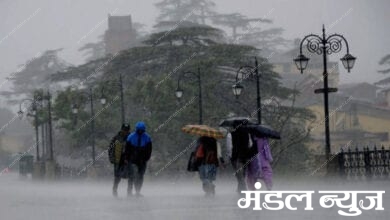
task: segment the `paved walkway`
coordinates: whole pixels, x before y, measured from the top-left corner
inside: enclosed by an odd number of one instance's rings
[[[384,195],[384,205],[385,211],[364,211],[360,217],[342,217],[337,214],[337,208],[325,209],[319,207],[318,198],[313,195],[313,203],[314,211],[256,211],[239,209],[237,205],[239,197],[234,193],[235,181],[217,181],[217,196],[213,198],[204,198],[201,189],[201,183],[197,181],[173,184],[167,181],[151,183],[146,181],[143,192],[144,198],[133,198],[129,199],[125,197],[126,183],[121,183],[119,192],[120,197],[116,199],[111,196],[111,181],[90,182],[86,181],[78,182],[58,182],[52,183],[36,182],[29,180],[22,180],[15,174],[5,174],[0,177],[0,220],[60,220],[64,219],[75,220],[99,219],[106,220],[123,220],[127,219],[146,220],[156,219],[161,220],[190,219],[210,219],[214,220],[223,219],[286,219],[290,220],[295,219],[335,220],[340,219],[390,219],[390,193]],[[331,190],[324,185],[332,185],[331,189],[344,190],[390,190],[390,182],[358,183],[351,182],[346,185],[339,183],[322,183],[311,181],[294,182],[286,181],[276,181],[276,190]]]

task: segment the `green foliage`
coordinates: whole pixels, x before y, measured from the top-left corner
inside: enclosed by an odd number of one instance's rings
[[[278,74],[272,71],[272,65],[264,58],[259,55],[260,50],[252,46],[226,43],[223,38],[224,34],[221,30],[209,26],[192,24],[188,26],[180,26],[173,30],[152,34],[146,42],[146,46],[131,48],[113,56],[92,61],[57,74],[55,80],[67,80],[82,81],[82,86],[93,87],[96,111],[103,106],[98,106],[99,92],[103,90],[108,100],[107,108],[95,117],[97,143],[101,143],[100,147],[106,147],[110,139],[120,128],[120,106],[118,80],[121,73],[123,81],[126,118],[133,127],[136,121],[146,121],[147,131],[152,136],[154,148],[150,170],[152,174],[169,165],[163,172],[184,171],[190,144],[196,138],[181,132],[180,128],[187,124],[198,124],[199,106],[197,69],[200,68],[204,123],[216,127],[221,120],[232,114],[254,117],[257,111],[256,98],[256,82],[253,75],[242,80],[245,89],[241,97],[237,100],[230,89],[235,82],[238,67],[248,65],[254,66],[253,57],[258,56],[261,87],[261,96],[263,101],[269,99],[276,100],[277,106],[263,105],[262,110],[264,121],[282,132],[283,140],[272,145],[276,161],[274,165],[282,168],[299,168],[305,161],[308,153],[304,145],[308,134],[304,124],[314,116],[308,111],[294,107],[296,91],[281,86]],[[86,144],[85,140],[91,138],[89,100],[84,91],[67,89],[58,95],[54,105],[56,120],[69,136],[70,145],[80,148]],[[174,95],[180,76],[181,78],[180,88],[185,92],[179,101]],[[71,106],[76,103],[79,107],[76,121],[71,113]]]

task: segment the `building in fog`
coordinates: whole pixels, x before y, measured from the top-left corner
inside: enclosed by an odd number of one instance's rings
[[[131,15],[121,16],[113,16],[109,14],[108,17],[108,28],[104,35],[105,47],[106,54],[115,54],[122,50],[128,49],[135,45],[136,39],[136,31],[133,27]]]
[[[375,105],[380,105],[385,107],[387,105],[385,102],[385,94],[383,93],[381,88],[375,85],[365,82],[361,83],[347,84],[344,84],[339,86],[339,92],[348,96],[352,96],[359,100],[371,103]]]

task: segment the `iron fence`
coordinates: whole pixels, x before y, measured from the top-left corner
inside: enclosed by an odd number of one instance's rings
[[[377,179],[390,180],[390,149],[385,149],[383,145],[379,150],[376,146],[372,149],[367,147],[360,151],[356,146],[355,150],[351,150],[350,148],[346,151],[341,151],[338,156],[339,168],[340,176],[350,180],[354,180]]]

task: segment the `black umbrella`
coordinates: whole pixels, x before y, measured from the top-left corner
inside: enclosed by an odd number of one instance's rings
[[[232,117],[230,118],[224,119],[220,124],[219,126],[222,127],[227,127],[235,129],[236,128],[248,125],[254,125],[257,123],[251,119],[247,117]]]
[[[280,133],[274,130],[270,127],[266,125],[252,125],[248,124],[250,125],[246,125],[243,127],[247,128],[249,133],[259,137],[265,137],[275,139],[281,139]]]

